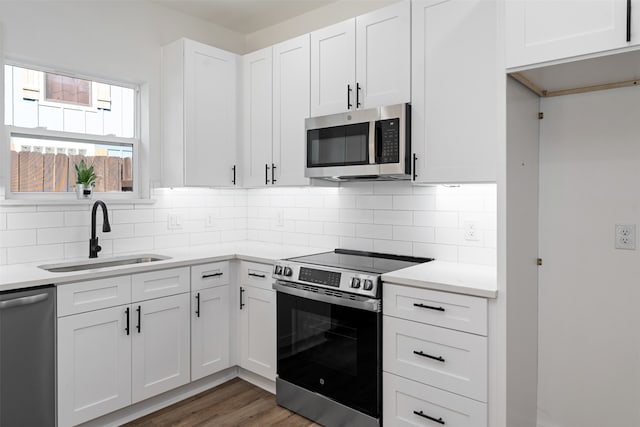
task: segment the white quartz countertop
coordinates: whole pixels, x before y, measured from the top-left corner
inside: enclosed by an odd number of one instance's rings
[[[0,291],[27,288],[41,285],[69,283],[79,281],[96,279],[105,277],[123,275],[211,262],[233,259],[238,259],[262,263],[271,263],[279,259],[300,256],[327,251],[332,249],[273,244],[246,241],[230,243],[155,250],[146,252],[144,254],[156,254],[170,257],[170,259],[152,262],[71,272],[63,272],[55,273],[40,269],[38,265],[47,265],[59,263],[69,264],[75,261],[86,262],[89,258],[74,259],[62,259],[58,261],[47,261],[35,263],[0,266]],[[106,261],[115,257],[99,256],[97,261]],[[120,253],[118,257],[137,254]]]
[[[497,298],[497,272],[495,267],[489,266],[464,264],[434,260],[430,262],[387,273],[382,275],[383,282],[457,293],[490,298]]]

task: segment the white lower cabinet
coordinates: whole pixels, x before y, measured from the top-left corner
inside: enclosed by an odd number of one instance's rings
[[[127,318],[126,311],[130,305],[109,308],[58,318],[58,350],[57,354],[58,366],[58,426],[62,427],[76,425],[124,407],[131,404],[131,336],[126,333]]]
[[[273,381],[276,375],[276,293],[271,288],[270,272],[271,266],[267,265],[243,262],[241,263],[239,319],[239,350],[241,367]],[[253,284],[247,287],[246,283]]]
[[[192,291],[191,330],[191,380],[196,380],[224,369],[230,367],[230,306],[229,285]]]
[[[135,403],[185,384],[190,381],[190,338],[189,293],[176,295],[145,301],[134,305],[134,326],[132,333],[132,402]]]
[[[432,387],[418,382],[384,372],[383,377],[383,409],[384,425],[397,427],[408,426],[422,426],[429,427],[443,425],[450,427],[487,427],[487,408],[486,404]]]

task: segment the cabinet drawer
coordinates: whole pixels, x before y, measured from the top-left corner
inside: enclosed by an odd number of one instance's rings
[[[383,316],[383,370],[389,372],[484,402],[487,402],[487,338],[485,337],[387,316]]]
[[[132,301],[134,302],[187,292],[190,290],[190,267],[183,267],[181,268],[171,269],[138,274],[132,275]]]
[[[58,317],[127,304],[131,303],[131,275],[72,283],[58,286],[57,291],[57,313]]]
[[[481,335],[487,335],[487,301],[483,298],[404,286],[385,283],[383,287],[383,313],[387,315]]]
[[[487,427],[487,405],[479,402],[384,372],[383,377],[383,424],[387,426],[401,427],[406,426],[419,426],[432,427],[442,425],[449,427]]]
[[[265,289],[272,290],[273,279],[272,278],[272,272],[273,266],[270,264],[263,264],[243,261],[240,265],[240,283],[249,286],[253,286]]]
[[[197,290],[214,287],[226,285],[230,284],[229,269],[229,264],[229,261],[220,262],[191,266],[191,290]]]

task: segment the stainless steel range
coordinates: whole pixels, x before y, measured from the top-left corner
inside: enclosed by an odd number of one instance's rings
[[[433,260],[429,258],[421,258],[339,249],[329,252],[282,260],[275,264],[273,276],[276,280],[273,287],[277,292],[277,362],[276,399],[278,404],[328,427],[380,426],[381,414],[381,378],[382,372],[381,349],[382,339],[381,274]]]

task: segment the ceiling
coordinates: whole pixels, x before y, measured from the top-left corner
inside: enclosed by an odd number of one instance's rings
[[[249,34],[337,1],[338,0],[151,0],[152,2],[163,5],[174,10],[199,18],[240,33]]]

